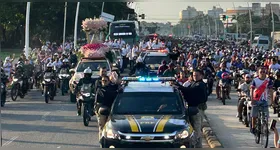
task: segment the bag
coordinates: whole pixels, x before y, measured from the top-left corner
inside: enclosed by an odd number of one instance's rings
[[[265,80],[260,86],[257,90],[256,89],[253,95],[253,98],[254,100],[259,101],[261,97],[261,96],[265,90],[267,85],[269,81],[267,80]]]

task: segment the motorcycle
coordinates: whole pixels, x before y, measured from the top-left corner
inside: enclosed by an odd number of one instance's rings
[[[275,103],[276,103],[276,107],[274,108],[276,113],[277,113],[278,117],[280,117],[280,87],[278,87],[277,90],[276,98]]]
[[[239,105],[242,105],[242,121],[245,126],[246,124],[246,127],[249,127],[250,121],[249,123],[250,117],[251,116],[247,114],[249,113],[250,114],[249,106],[250,107],[248,103],[250,102],[250,98],[247,96],[241,96],[239,99]],[[249,112],[248,111],[249,109]]]
[[[24,88],[26,83],[23,83],[23,80],[18,78],[13,77],[11,92],[11,97],[13,101],[16,101],[17,97],[20,96],[20,98],[24,98],[24,97],[27,92],[27,88]]]
[[[93,107],[95,94],[93,94],[91,88],[91,84],[83,84],[81,88],[80,92],[77,97],[78,102],[77,105],[79,113],[80,114],[82,114],[83,120],[84,125],[87,126],[89,125],[89,121],[90,121],[92,116],[94,116],[94,112]]]
[[[6,93],[7,93],[6,89],[6,85],[3,83],[0,84],[1,86],[1,107],[4,107],[6,100]]]
[[[51,73],[46,73],[44,76],[44,78],[42,84],[44,88],[44,92],[45,102],[48,103],[50,99],[51,100],[55,100],[54,99],[55,94],[54,96],[55,88],[54,90],[55,82],[51,77]]]
[[[219,81],[220,93],[222,95],[220,95],[223,105],[225,105],[225,100],[227,99],[228,93],[229,93],[228,88],[230,85],[229,86],[226,80],[221,80]]]
[[[70,76],[65,69],[62,69],[60,72],[60,74],[58,76],[60,80],[60,87],[62,95],[63,97],[66,92],[67,94],[67,92],[69,88],[68,86],[70,85],[68,84],[70,79]]]
[[[236,69],[233,73],[233,84],[236,90],[238,88],[239,84],[242,79],[242,76],[240,74],[238,69]]]
[[[251,112],[252,108],[251,99],[247,97],[245,102],[244,103],[247,108],[246,120],[247,121],[243,123],[247,126],[245,127],[250,127],[251,130],[252,126],[251,121],[252,123]]]

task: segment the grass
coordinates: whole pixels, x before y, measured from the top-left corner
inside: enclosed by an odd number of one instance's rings
[[[18,58],[22,52],[22,50],[18,50],[17,48],[17,50],[13,49],[14,50],[10,49],[2,49],[0,53],[0,59],[2,59],[4,61],[6,57],[10,55],[15,54],[15,58]]]

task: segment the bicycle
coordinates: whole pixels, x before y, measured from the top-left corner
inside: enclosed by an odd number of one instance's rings
[[[266,112],[264,110],[267,106],[268,108],[268,104],[262,104],[264,103],[259,104],[259,102],[256,106],[258,107],[258,114],[256,122],[257,128],[256,126],[256,131],[254,137],[255,135],[255,141],[257,144],[261,144],[262,148],[267,148],[268,146],[269,137],[268,120],[268,116]]]

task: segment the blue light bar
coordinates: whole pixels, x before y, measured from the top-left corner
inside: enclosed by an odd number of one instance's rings
[[[172,77],[123,77],[122,80],[125,81],[132,81],[147,82],[152,82],[167,81],[176,81],[176,78]]]

